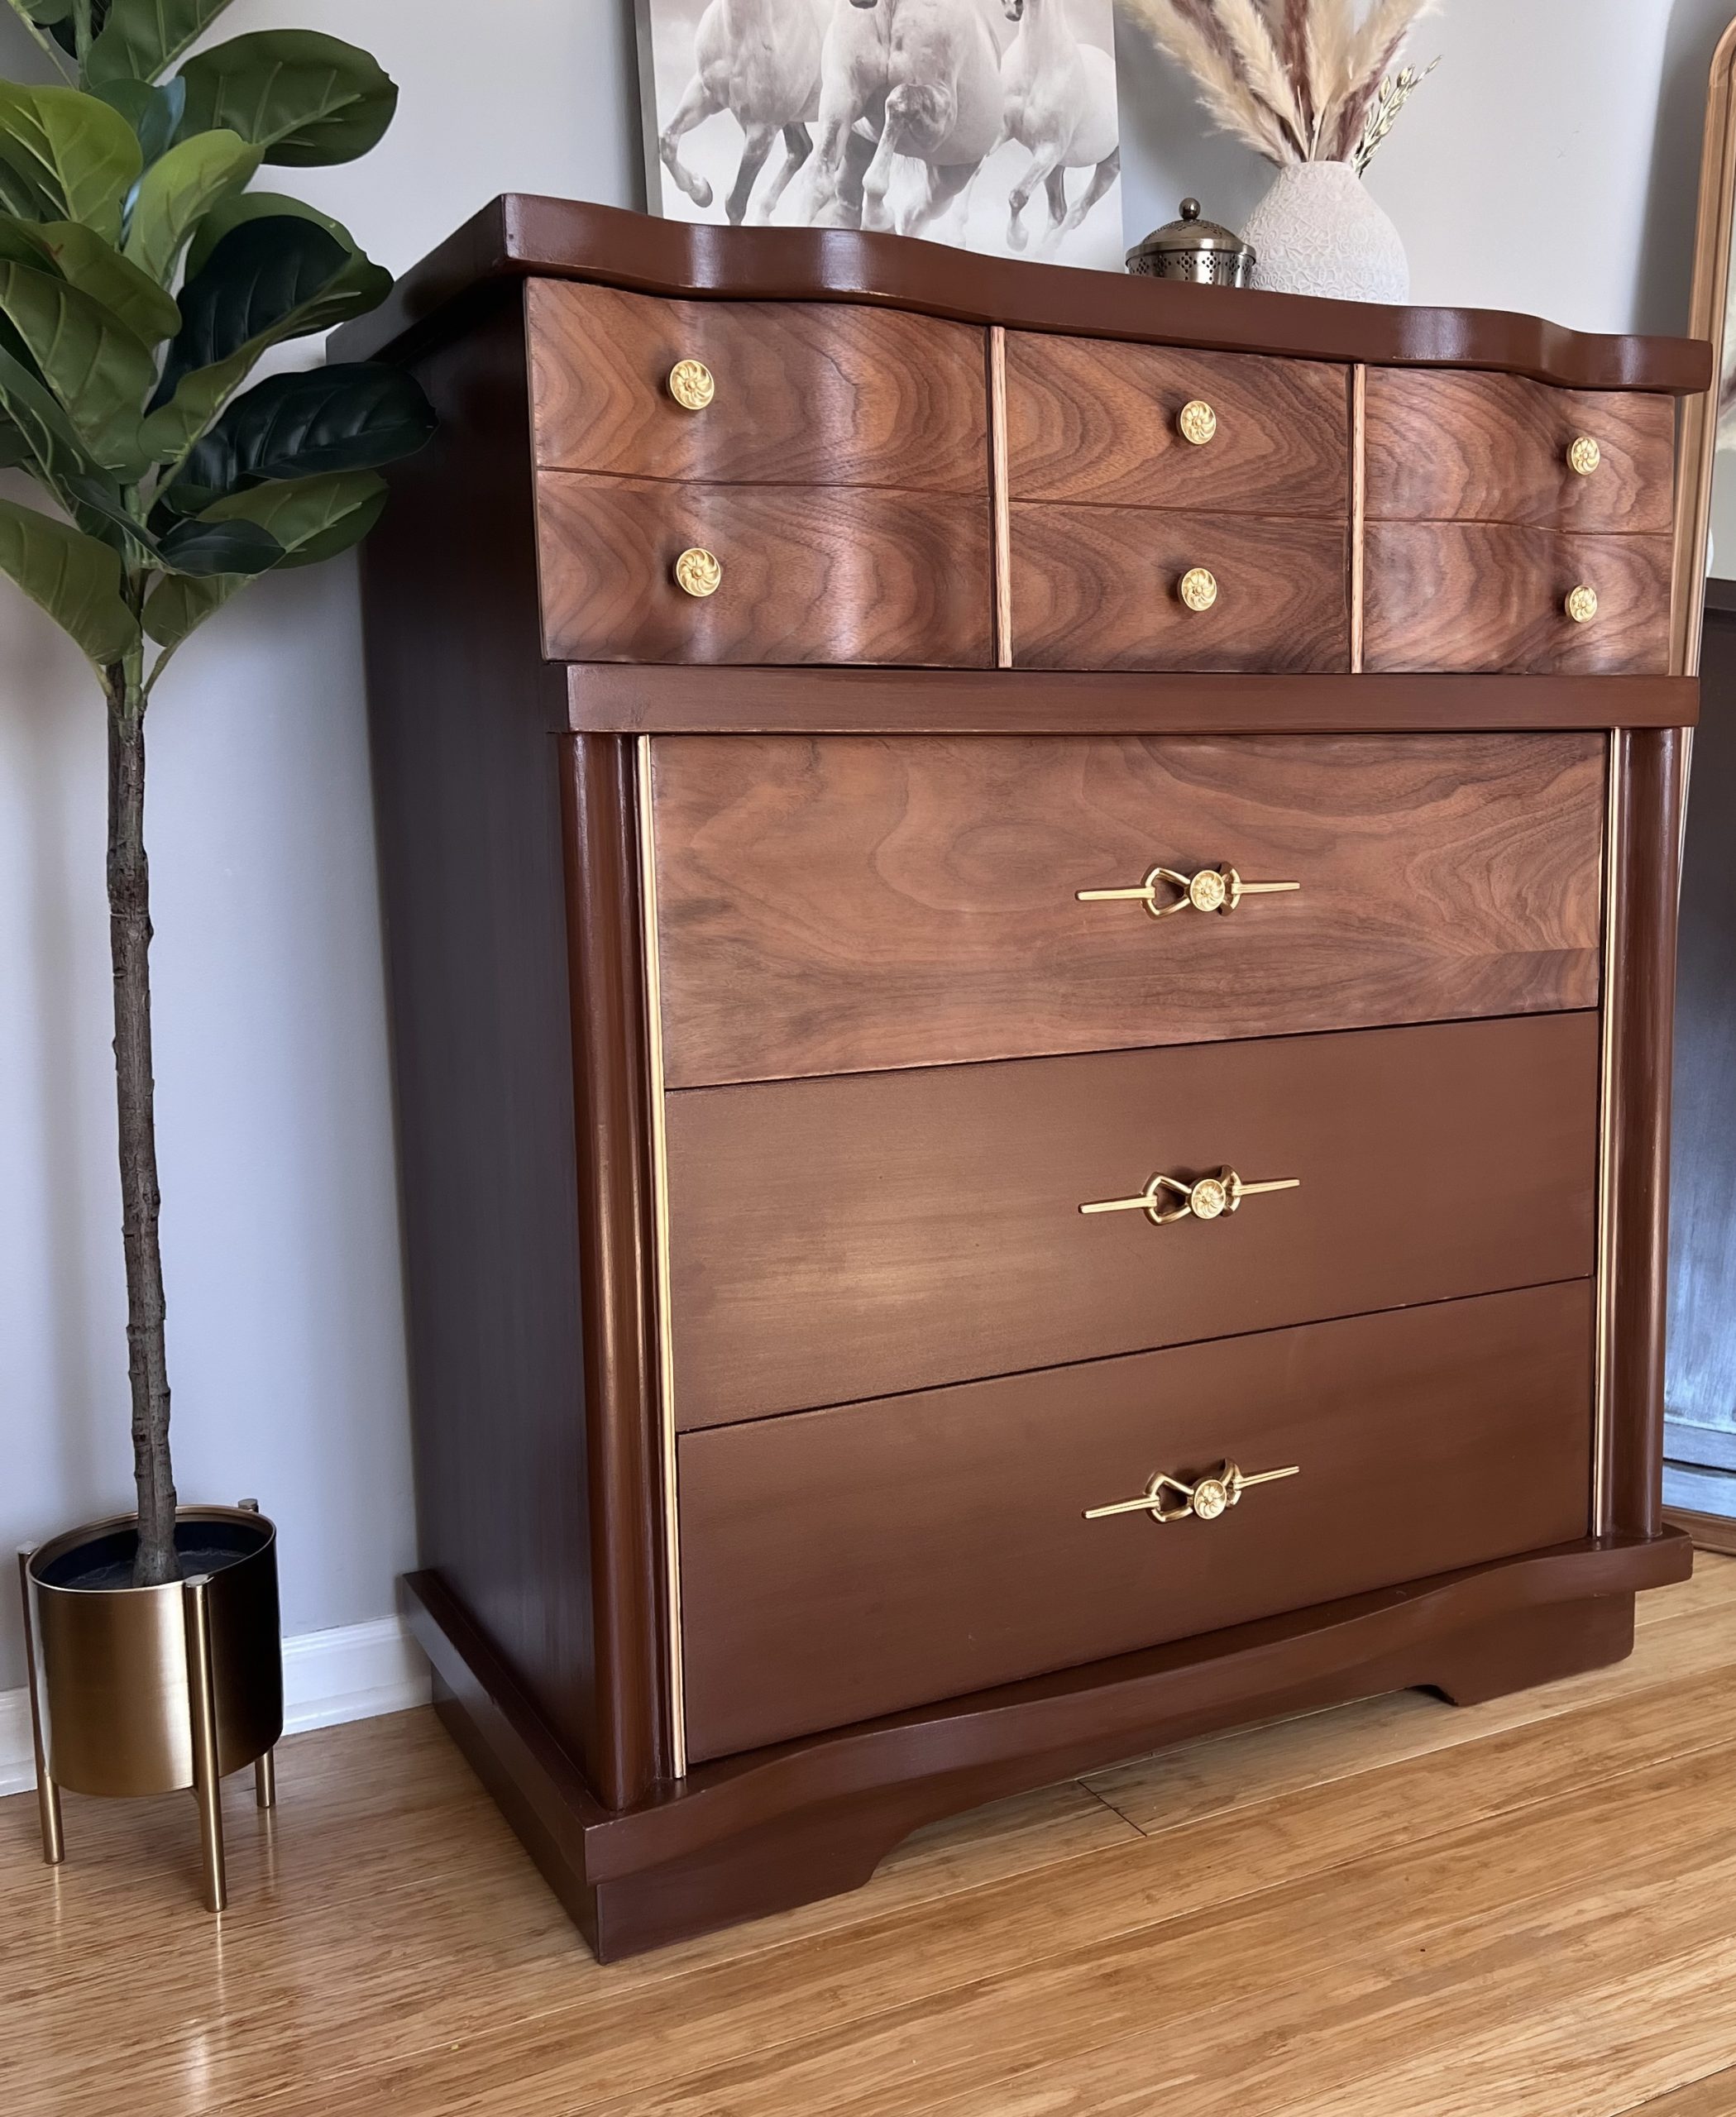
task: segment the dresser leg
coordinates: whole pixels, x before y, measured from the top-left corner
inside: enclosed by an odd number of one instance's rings
[[[1628,1594],[1536,1608],[1469,1629],[1442,1642],[1434,1659],[1437,1673],[1427,1688],[1435,1689],[1456,1706],[1468,1706],[1619,1661],[1632,1653],[1634,1640],[1634,1597]]]

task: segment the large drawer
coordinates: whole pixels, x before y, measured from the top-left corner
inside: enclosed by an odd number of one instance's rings
[[[981,330],[896,311],[841,303],[674,301],[573,283],[533,280],[528,292],[536,458],[540,466],[710,482],[888,487],[971,495],[986,518],[988,461],[985,339]]]
[[[667,1101],[676,1420],[688,1429],[992,1374],[1573,1277],[1593,1269],[1599,1052],[1598,1016],[1585,1013],[681,1092]],[[1246,1197],[1236,1211],[1156,1225],[1141,1209],[1082,1215],[1081,1205],[1138,1198],[1159,1175],[1189,1185],[1226,1167],[1249,1184],[1295,1178],[1299,1187]],[[1174,1210],[1180,1194],[1164,1186],[1155,1208]]]
[[[989,529],[986,512],[969,497],[880,490],[694,483],[544,470],[537,477],[538,529],[545,651],[551,659],[788,664],[850,662],[987,667],[992,659]],[[696,552],[711,566],[690,573],[683,562]]]
[[[713,1757],[1585,1536],[1589,1522],[1593,1311],[1584,1281],[1253,1336],[686,1436],[679,1445],[686,1716],[690,1754]],[[1087,1510],[1146,1494],[1157,1473],[1192,1485],[1230,1460],[1251,1475],[1295,1466],[1296,1476],[1248,1488],[1221,1514],[1159,1522],[1144,1510],[1087,1519]]]
[[[1596,1004],[1605,742],[1595,734],[1211,738],[667,738],[652,748],[665,1064],[676,1086],[1581,1007]],[[1248,898],[1228,916],[1186,910],[1155,920],[1138,901],[1078,902],[1079,891],[1138,885],[1157,864],[1187,874],[1223,863],[1249,880],[1294,880],[1297,891]]]

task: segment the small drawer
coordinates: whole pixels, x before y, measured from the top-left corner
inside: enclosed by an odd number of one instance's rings
[[[1596,393],[1557,389],[1523,378],[1468,372],[1371,370],[1366,380],[1367,514],[1372,520],[1445,520],[1531,525],[1581,532],[1670,533],[1672,517],[1675,434],[1674,399],[1634,393]]]
[[[537,475],[538,528],[545,651],[552,660],[754,664],[869,663],[981,667],[992,660],[989,542],[987,515],[973,499],[863,489],[701,485],[544,471]]]
[[[1595,1012],[683,1092],[667,1101],[676,1422],[686,1429],[1181,1342],[1578,1276],[1593,1269],[1600,1044]]]
[[[1571,734],[1238,738],[658,738],[651,748],[666,1078],[683,1086],[1590,1006],[1597,1004],[1605,740]],[[1091,899],[1092,891],[1142,888],[1155,869],[1188,877],[1225,865],[1249,882],[1295,882],[1296,890],[1246,896],[1231,911],[1200,913],[1160,877],[1150,898]]]
[[[1041,502],[1014,502],[1010,511],[1012,666],[1040,670],[1336,672],[1350,667],[1349,536],[1344,523],[1323,518],[1249,516]]]
[[[988,498],[986,341],[981,330],[889,310],[841,304],[672,301],[568,282],[532,281],[528,293],[535,456],[541,466],[707,482],[883,486]]]
[[[1008,490],[1011,498],[1347,518],[1350,505],[1348,370],[1319,363],[1013,333],[1005,342]]]
[[[678,1446],[688,1748],[696,1759],[718,1756],[1583,1537],[1589,1528],[1593,1307],[1588,1282],[1290,1330],[685,1436]]]
[[[1544,528],[1486,523],[1370,522],[1366,534],[1364,665],[1370,671],[1425,671],[1576,676],[1662,674],[1669,667],[1672,543],[1669,536],[1569,534]]]

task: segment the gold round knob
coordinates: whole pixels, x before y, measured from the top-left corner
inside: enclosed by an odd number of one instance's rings
[[[1204,567],[1195,567],[1188,571],[1181,578],[1178,586],[1178,592],[1182,601],[1188,609],[1196,613],[1203,613],[1211,609],[1218,598],[1218,585],[1212,573]]]
[[[670,370],[666,383],[670,395],[679,406],[693,413],[704,409],[713,401],[715,388],[715,380],[709,368],[702,362],[691,357],[679,360]]]
[[[1567,461],[1573,471],[1584,477],[1590,477],[1599,469],[1602,460],[1600,448],[1595,438],[1582,435],[1574,440],[1567,452]]]
[[[1231,1503],[1231,1493],[1227,1481],[1223,1478],[1207,1477],[1199,1479],[1193,1489],[1190,1504],[1193,1512],[1201,1521],[1212,1521],[1220,1517]]]
[[[677,585],[687,595],[696,599],[705,599],[716,592],[721,583],[721,566],[715,555],[703,547],[689,547],[681,552],[674,562],[673,573]]]
[[[1203,447],[1210,442],[1217,434],[1218,422],[1214,409],[1203,400],[1192,400],[1184,406],[1178,416],[1177,425],[1181,436],[1191,444]]]
[[[1599,599],[1595,589],[1587,585],[1579,585],[1571,591],[1565,600],[1565,613],[1575,624],[1588,624],[1598,615]]]
[[[1229,1209],[1231,1201],[1228,1187],[1221,1177],[1207,1177],[1196,1181],[1188,1192],[1188,1206],[1193,1216],[1203,1221],[1216,1220]]]

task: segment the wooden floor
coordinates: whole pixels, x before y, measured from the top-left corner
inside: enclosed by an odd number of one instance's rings
[[[1166,2117],[1731,2117],[1736,2111],[1736,1560],[1703,1558],[1695,1581],[1644,1599],[1639,1650],[1623,1667],[1464,1712],[1412,1694],[1214,1740],[976,1814],[913,1840],[860,1894],[607,1971],[592,1962],[428,1713],[294,1738],[280,1752],[281,1808],[268,1827],[242,1780],[227,1790],[232,1909],[215,1921],[195,1908],[192,1803],[68,1804],[69,1863],[56,1876],[39,1864],[32,1797],[0,1801],[0,2109],[9,2117],[181,2117],[214,2111],[270,2116],[809,2117],[1063,2117],[1161,2110]]]

